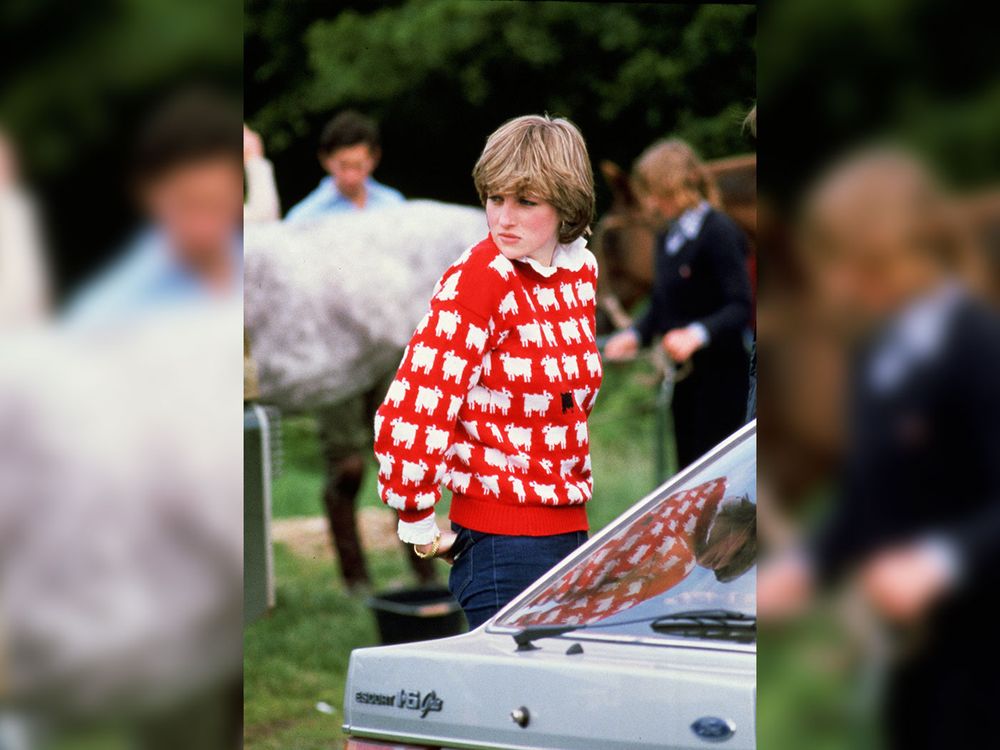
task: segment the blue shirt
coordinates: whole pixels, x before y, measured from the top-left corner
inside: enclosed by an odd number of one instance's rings
[[[139,314],[155,312],[168,307],[209,301],[218,296],[218,292],[212,289],[192,270],[180,262],[163,233],[150,227],[142,232],[129,246],[119,260],[75,296],[61,315],[61,322],[72,327],[111,325],[134,318]],[[234,267],[231,294],[241,294],[242,282],[242,240],[237,234],[233,242]]]
[[[332,177],[328,175],[322,179],[317,187],[301,201],[290,209],[285,218],[286,221],[311,220],[324,215],[340,212],[377,209],[401,203],[405,200],[403,195],[398,191],[380,183],[369,177],[365,184],[366,190],[366,200],[364,208],[360,208],[351,200],[339,192]]]

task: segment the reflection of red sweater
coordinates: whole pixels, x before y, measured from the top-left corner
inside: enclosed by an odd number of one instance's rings
[[[595,622],[631,608],[642,602],[664,594],[684,580],[696,566],[695,546],[697,538],[703,540],[725,494],[726,478],[720,477],[668,497],[655,509],[619,531],[586,561],[571,569],[540,597],[530,602],[510,624],[582,624]]]
[[[507,260],[489,237],[466,252],[441,276],[427,313],[407,347],[394,380],[375,418],[375,452],[380,464],[379,493],[384,502],[399,510],[401,539],[422,544],[434,539],[433,507],[439,498],[441,482],[454,492],[450,517],[463,526],[485,532],[521,535],[547,535],[588,528],[584,506],[592,491],[587,421],[601,381],[601,366],[594,338],[597,263],[582,239],[557,249],[549,269],[532,262]]]

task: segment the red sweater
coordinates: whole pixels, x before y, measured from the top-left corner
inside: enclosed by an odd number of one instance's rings
[[[489,236],[461,256],[439,279],[428,311],[405,350],[399,369],[375,418],[375,452],[380,464],[379,495],[399,512],[399,535],[405,542],[428,543],[435,537],[434,509],[443,482],[453,493],[450,518],[462,526],[489,533],[541,536],[588,529],[585,505],[593,492],[587,423],[600,385],[602,369],[594,338],[597,263],[581,238],[568,246],[558,246],[550,268],[525,260],[508,261]]]

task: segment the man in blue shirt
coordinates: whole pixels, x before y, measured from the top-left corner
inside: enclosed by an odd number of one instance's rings
[[[288,212],[286,221],[312,220],[320,216],[342,211],[371,210],[400,203],[405,199],[399,192],[378,182],[371,176],[379,161],[381,154],[378,125],[370,118],[350,110],[341,113],[327,124],[321,136],[318,157],[323,169],[328,173],[314,190]]]
[[[137,199],[148,220],[117,261],[79,292],[62,315],[62,323],[75,327],[112,325],[165,309],[216,300],[238,298],[242,287],[242,244],[241,240],[243,188],[242,159],[239,133],[240,111],[229,99],[208,90],[190,90],[172,99],[153,115],[138,138],[131,168]]]

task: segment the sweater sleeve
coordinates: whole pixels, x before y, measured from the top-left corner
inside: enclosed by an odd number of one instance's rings
[[[438,282],[429,310],[418,326],[406,349],[398,370],[376,415],[374,451],[379,463],[378,491],[383,502],[397,510],[399,517],[398,535],[404,542],[422,544],[432,542],[437,532],[433,510],[441,495],[440,485],[446,469],[445,454],[461,407],[469,390],[478,382],[484,353],[493,345],[495,330],[491,309],[492,294],[473,269],[452,266]]]
[[[751,310],[751,295],[748,270],[746,264],[746,241],[738,227],[714,227],[704,234],[704,250],[707,255],[709,266],[722,288],[723,305],[697,322],[704,326],[711,341],[725,334],[740,334],[749,323]]]

